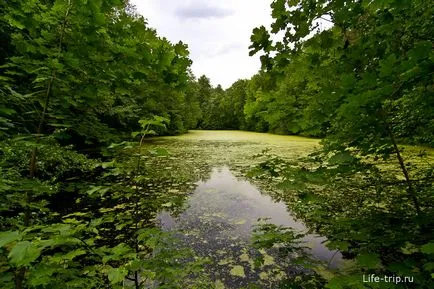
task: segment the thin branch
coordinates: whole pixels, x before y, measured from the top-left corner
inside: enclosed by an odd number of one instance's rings
[[[331,20],[325,18],[321,16],[317,18],[320,19],[330,22],[328,23],[333,23],[333,24],[335,23]]]
[[[327,268],[329,269],[332,262],[337,253],[341,251],[338,249],[337,249],[330,259],[328,263]]]
[[[416,210],[418,216],[421,216],[421,211],[419,202],[411,180],[403,159],[392,131],[392,129],[386,121],[386,129],[388,130],[389,136],[394,147],[395,152],[400,166],[408,187],[408,193],[411,199]]]
[[[104,257],[99,254],[100,253],[95,252],[95,250],[83,240],[81,238],[77,237],[74,237],[78,240],[92,253],[97,256],[101,258]]]

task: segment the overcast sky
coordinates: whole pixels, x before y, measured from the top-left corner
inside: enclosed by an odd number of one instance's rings
[[[259,56],[249,57],[248,53],[252,29],[264,25],[268,28],[271,23],[270,8],[271,0],[221,0],[217,1],[201,0],[131,0],[140,14],[147,18],[150,26],[156,29],[158,34],[167,38],[174,43],[181,40],[189,46],[190,56],[193,61],[192,70],[197,78],[204,74],[211,79],[213,85],[221,84],[223,88],[227,88],[238,79],[249,78],[259,70],[260,66]]]

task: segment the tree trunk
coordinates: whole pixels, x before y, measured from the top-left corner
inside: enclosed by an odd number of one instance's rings
[[[405,178],[405,180],[407,184],[407,192],[416,210],[417,215],[421,217],[421,211],[419,202],[414,188],[404,161],[401,154],[391,128],[388,123],[387,125],[388,132],[394,148],[395,152],[397,158],[402,172]]]
[[[45,98],[44,103],[43,110],[41,114],[36,132],[35,143],[35,147],[32,152],[30,160],[29,171],[29,176],[31,179],[35,178],[37,169],[37,159],[38,149],[37,147],[40,142],[41,136],[46,118],[46,116],[48,109],[50,98],[52,94],[53,87],[56,77],[56,70],[57,69],[53,68],[50,79],[48,83],[47,89],[45,93]],[[62,51],[62,47],[65,30],[70,11],[72,7],[71,1],[69,1],[63,21],[61,27],[57,49],[59,53]],[[25,197],[26,203],[27,205],[25,209],[23,222],[25,227],[30,226],[31,220],[31,210],[29,205],[32,201],[33,195],[31,191],[27,191]],[[15,289],[22,289],[25,277],[26,271],[25,267],[17,269],[15,276]]]

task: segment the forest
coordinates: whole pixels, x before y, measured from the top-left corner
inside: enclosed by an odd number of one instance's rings
[[[0,4],[0,288],[216,288],[434,288],[434,2],[418,0],[344,0],[340,1],[270,0],[273,22],[270,28],[259,24],[251,33],[250,55],[260,55],[261,67],[252,78],[236,80],[228,89],[213,85],[206,75],[194,76],[188,44],[173,43],[158,34],[127,0],[6,0]],[[218,166],[228,166],[236,178],[249,181],[277,202],[283,202],[294,218],[306,225],[306,232],[262,220],[255,224],[237,217],[229,226],[249,227],[249,239],[243,247],[231,246],[240,263],[218,256],[221,248],[202,247],[201,251],[188,246],[189,234],[165,229],[158,224],[163,211],[181,219],[192,195]],[[302,245],[308,233],[325,237],[324,246],[334,254],[328,262],[314,257]],[[230,139],[231,133],[251,139],[260,135],[247,132],[262,133],[268,144],[258,145],[259,140],[242,141]],[[219,203],[209,187],[204,203]],[[343,260],[339,266],[331,266],[336,253]],[[331,23],[331,29],[320,29],[320,20]],[[222,213],[214,212],[204,216],[220,220]],[[206,142],[205,137],[221,136],[226,138]],[[203,138],[193,142],[189,137],[196,134]],[[272,143],[275,138],[285,153]]]

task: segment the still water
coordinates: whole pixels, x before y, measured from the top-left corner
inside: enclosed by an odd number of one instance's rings
[[[173,157],[173,163],[180,159],[185,163],[190,163],[191,167],[186,170],[207,171],[187,194],[186,200],[182,208],[175,213],[169,210],[161,211],[156,219],[163,230],[175,232],[179,238],[199,256],[209,258],[210,262],[207,268],[208,273],[215,282],[217,288],[239,288],[253,284],[259,284],[268,288],[289,274],[299,274],[307,271],[295,265],[288,267],[280,264],[278,256],[269,251],[253,249],[251,245],[252,232],[259,219],[266,218],[268,223],[291,228],[299,232],[307,233],[307,229],[301,221],[295,219],[285,203],[275,200],[245,178],[240,168],[249,166],[248,156],[270,147],[275,151],[285,154],[299,155],[297,147],[304,152],[307,150],[305,142],[311,145],[310,139],[277,136],[277,141],[271,141],[268,134],[251,134],[242,132],[228,137],[226,132],[196,132],[180,138],[160,139],[158,145],[173,151],[181,150],[177,157]],[[308,233],[302,240],[307,252],[315,259],[323,261],[331,267],[337,267],[342,260],[341,255],[324,247],[326,238]],[[261,255],[264,261],[259,267],[255,262],[255,258]]]

